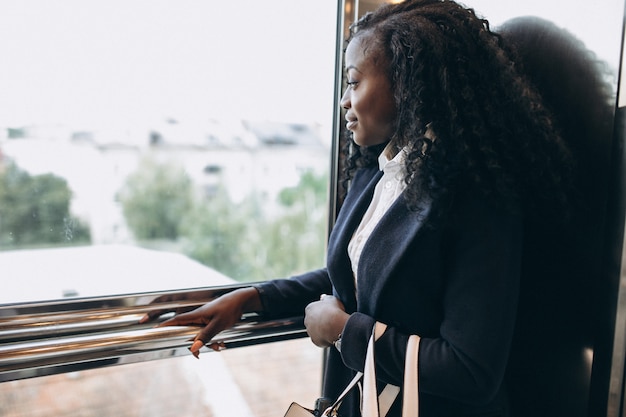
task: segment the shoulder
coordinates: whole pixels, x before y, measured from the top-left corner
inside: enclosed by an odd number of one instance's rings
[[[524,211],[521,202],[514,200],[510,201],[504,198],[495,198],[476,191],[471,191],[467,190],[462,192],[457,192],[451,197],[449,196],[437,199],[433,204],[433,211],[436,217],[442,219],[444,224],[452,227],[456,227],[468,222],[477,222],[486,221],[495,222],[507,219],[517,222],[522,222],[524,215]]]
[[[480,242],[490,239],[509,241],[510,239],[521,240],[523,234],[524,222],[523,210],[518,206],[500,201],[495,201],[476,194],[466,193],[455,197],[446,208],[438,207],[433,209],[440,215],[435,215],[436,219],[448,241],[457,244],[461,241]]]

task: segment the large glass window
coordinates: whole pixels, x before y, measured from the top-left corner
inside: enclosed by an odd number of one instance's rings
[[[115,0],[16,0],[0,2],[0,263],[2,270],[0,304],[213,286],[285,276],[323,265],[327,232],[328,193],[334,95],[337,1],[319,1]],[[306,339],[206,354],[197,362],[192,356],[0,383],[0,414],[8,416],[76,415],[123,416],[159,415],[270,416],[293,400],[312,404],[320,386],[322,353]]]
[[[333,100],[336,18],[336,2],[291,2],[288,8],[282,0],[236,2],[147,0],[55,1],[4,1],[0,6],[0,136],[0,261],[12,277],[11,285],[2,289],[0,303],[211,285],[230,281],[254,281],[286,275],[322,264],[326,234],[327,192]]]

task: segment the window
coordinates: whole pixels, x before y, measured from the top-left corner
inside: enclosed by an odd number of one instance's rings
[[[112,0],[55,2],[31,0],[2,3],[0,51],[5,63],[0,70],[0,165],[2,169],[0,188],[0,257],[18,283],[2,293],[0,302],[30,301],[212,285],[231,281],[256,281],[289,274],[322,264],[326,234],[327,191],[333,107],[336,5],[332,0],[313,6],[302,0],[285,9],[282,1],[253,2]]]
[[[67,0],[4,1],[0,6],[0,164],[0,258],[4,280],[0,304],[25,303],[236,284],[290,275],[323,264],[328,220],[328,191],[333,121],[337,3],[332,0],[319,2],[271,0],[267,1]],[[283,392],[283,399],[313,402],[320,386],[322,352],[307,340],[294,340],[205,355],[198,363],[191,356],[0,383],[0,414],[5,415],[172,415],[270,415],[271,397]],[[306,391],[286,393],[285,379],[296,378],[292,386]],[[283,369],[271,360],[290,361]],[[219,407],[238,406],[237,412]]]

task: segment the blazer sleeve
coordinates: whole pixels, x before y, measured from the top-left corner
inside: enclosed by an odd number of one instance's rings
[[[286,279],[279,279],[268,281],[255,285],[255,287],[259,292],[263,309],[263,314],[268,317],[287,317],[293,315],[302,315],[306,306],[311,302],[319,300],[321,294],[332,294],[332,286],[326,268],[323,268]]]
[[[419,392],[468,404],[486,404],[498,393],[504,376],[515,320],[521,270],[522,232],[522,216],[492,208],[481,201],[464,205],[454,225],[447,230],[441,249],[445,286],[441,303],[443,314],[437,337],[421,335],[419,355]],[[408,334],[390,326],[376,346],[377,377],[387,383],[402,385]],[[368,341],[375,319],[362,313],[354,313],[347,322],[342,338],[342,357],[347,367],[362,371]],[[406,271],[408,279],[420,279],[420,271]]]

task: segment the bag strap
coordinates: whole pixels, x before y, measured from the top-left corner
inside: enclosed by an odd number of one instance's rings
[[[357,385],[364,375],[362,371],[357,373],[341,394],[338,397],[335,402],[322,413],[322,416],[331,416],[336,415],[336,411],[349,392]],[[374,342],[380,338],[386,329],[386,325],[382,323],[377,322],[369,339],[366,360],[366,367],[368,362],[368,358],[371,354],[371,361],[373,361],[373,352]],[[374,392],[376,392],[375,382],[374,384]]]
[[[392,384],[387,384],[379,395],[378,400],[379,413],[380,417],[385,417],[388,413],[396,399],[400,391],[400,387]]]
[[[385,417],[401,389],[393,384],[387,384],[379,396],[377,395],[374,356],[374,342],[380,338],[385,331],[387,327],[384,323],[376,322],[368,344],[364,372],[358,372],[333,404],[323,412],[321,416],[336,416],[337,410],[347,395],[359,382],[363,377],[362,410],[363,417]],[[405,364],[403,406],[402,417],[419,417],[418,367],[419,345],[420,337],[416,335],[411,335],[408,340]]]
[[[387,384],[380,395],[377,395],[376,384],[374,353],[374,343],[370,340],[368,347],[364,372],[363,403],[363,408],[362,413],[363,417],[385,417],[399,392],[400,388],[391,384]],[[408,339],[405,362],[405,368],[403,384],[403,396],[402,417],[419,417],[419,406],[418,365],[420,337],[416,335],[411,335]],[[377,322],[373,332],[376,336],[376,340],[383,334],[386,329],[386,325]]]
[[[419,379],[418,364],[419,355],[420,337],[416,335],[411,335],[408,341],[405,362],[405,371],[403,384],[404,386],[402,417],[419,417]]]
[[[372,338],[370,338],[370,343],[368,343],[367,353],[365,361],[362,402],[362,411],[363,417],[378,417],[380,414],[376,384],[374,352],[374,344]],[[373,331],[373,339],[378,340],[386,330],[386,326],[384,323],[376,322]]]
[[[337,410],[348,393],[356,386],[363,376],[363,372],[358,372],[340,395],[335,402],[322,413],[322,416],[335,416]]]

